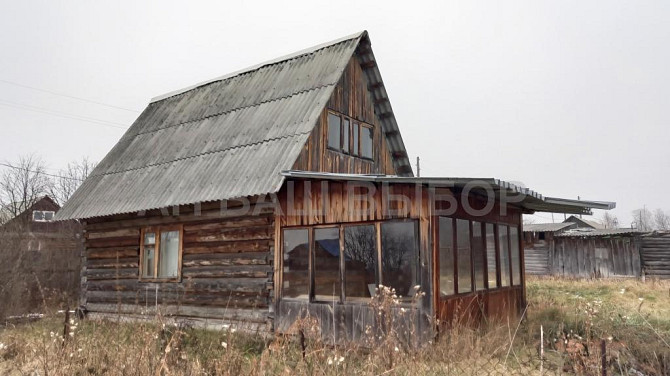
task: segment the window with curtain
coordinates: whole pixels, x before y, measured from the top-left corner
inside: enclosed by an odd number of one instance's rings
[[[309,299],[309,254],[310,250],[309,243],[309,229],[285,229],[283,232],[283,269],[282,296],[288,298],[294,298]]]
[[[458,273],[458,293],[466,293],[472,291],[471,251],[470,244],[470,224],[468,220],[458,219],[456,221],[457,259]]]
[[[508,238],[509,240],[508,226],[504,225],[498,225],[499,250],[500,256],[500,266],[501,286],[503,287],[510,286],[510,264],[509,247]]]
[[[394,288],[397,296],[404,297],[410,297],[414,294],[413,287],[418,284],[417,272],[418,250],[418,221],[410,220],[412,221],[394,221],[382,222],[381,227],[381,234],[382,252],[381,256],[382,262],[382,284]]]
[[[453,229],[453,219],[448,217],[439,217],[439,269],[440,295],[453,295],[455,292],[454,270]]]
[[[182,226],[171,226],[169,227],[159,227],[143,229],[142,234],[140,265],[140,279],[149,280],[179,281],[181,274],[181,266]]]
[[[314,228],[314,300],[336,301],[340,300],[341,283],[340,282],[340,248],[339,227],[332,227],[328,228]]]

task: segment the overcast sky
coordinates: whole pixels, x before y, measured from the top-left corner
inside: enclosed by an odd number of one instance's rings
[[[412,2],[410,7],[385,1],[366,6],[363,1],[245,2],[176,2],[2,1],[0,23],[0,161],[15,161],[21,154],[40,154],[53,171],[85,156],[99,162],[152,97],[361,30],[368,31],[410,158],[421,157],[422,175],[492,177],[519,182],[547,196],[617,201],[615,213],[624,225],[630,225],[632,210],[641,207],[670,209],[670,171],[670,1],[598,1]],[[23,87],[18,84],[128,109],[114,108]],[[543,213],[536,221],[551,221],[551,214]]]

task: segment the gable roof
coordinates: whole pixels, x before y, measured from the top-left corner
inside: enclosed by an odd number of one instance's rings
[[[565,220],[564,223],[575,223],[580,227],[585,227],[595,229],[605,229],[605,226],[604,226],[596,221],[592,220],[588,220],[572,215]]]
[[[356,53],[365,69],[379,118],[397,170],[412,176],[411,166],[371,48],[368,34],[364,31],[175,92],[154,99],[59,212],[56,219],[90,218],[173,206],[274,193],[281,189],[284,179],[280,172],[293,166],[352,56]]]
[[[558,232],[567,228],[576,227],[576,223],[568,223],[562,222],[564,223],[546,223],[528,224],[523,226],[523,232]]]

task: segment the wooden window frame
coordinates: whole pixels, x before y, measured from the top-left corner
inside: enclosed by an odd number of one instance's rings
[[[179,224],[180,225],[157,226],[153,226],[142,228],[140,232],[140,252],[139,275],[139,282],[181,282],[182,278],[183,241],[184,243],[183,232],[183,225]],[[178,263],[177,272],[177,277],[163,278],[158,277],[158,268],[160,256],[160,238],[162,232],[170,232],[173,231],[179,231]],[[146,233],[154,233],[155,237],[154,270],[153,277],[143,277],[144,257],[144,241]]]
[[[373,161],[375,147],[374,141],[375,137],[374,132],[374,125],[363,122],[341,113],[330,110],[327,111],[326,122],[326,137],[329,137],[329,121],[330,115],[336,116],[340,118],[340,145],[337,149],[330,146],[327,138],[326,141],[326,145],[327,149],[336,152],[353,157],[362,159],[368,161]],[[372,157],[363,157],[361,151],[362,147],[361,136],[363,132],[363,128],[367,128],[371,129],[372,137]],[[348,151],[344,151],[344,123],[346,119],[349,123],[349,134],[347,138]],[[358,129],[356,137],[358,141],[358,147],[354,150],[354,128]]]

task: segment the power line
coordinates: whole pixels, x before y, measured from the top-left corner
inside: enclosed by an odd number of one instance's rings
[[[68,98],[90,103],[98,105],[117,109],[137,113],[141,112],[140,111],[122,107],[92,100],[75,96],[70,95],[39,88],[22,84],[6,80],[0,79],[0,82],[7,84],[29,89],[42,92],[47,93],[54,95]]]
[[[119,123],[90,117],[67,113],[35,106],[2,100],[0,100],[0,105],[23,110],[47,114],[60,117],[82,121],[96,124],[106,126],[123,129],[129,129],[126,125]]]
[[[83,179],[76,178],[72,177],[68,177],[60,175],[47,173],[46,172],[31,170],[24,168],[16,166],[13,166],[9,164],[0,162],[0,166],[2,166],[14,169],[30,172],[40,174],[47,176],[65,179],[78,181],[83,183]]]

